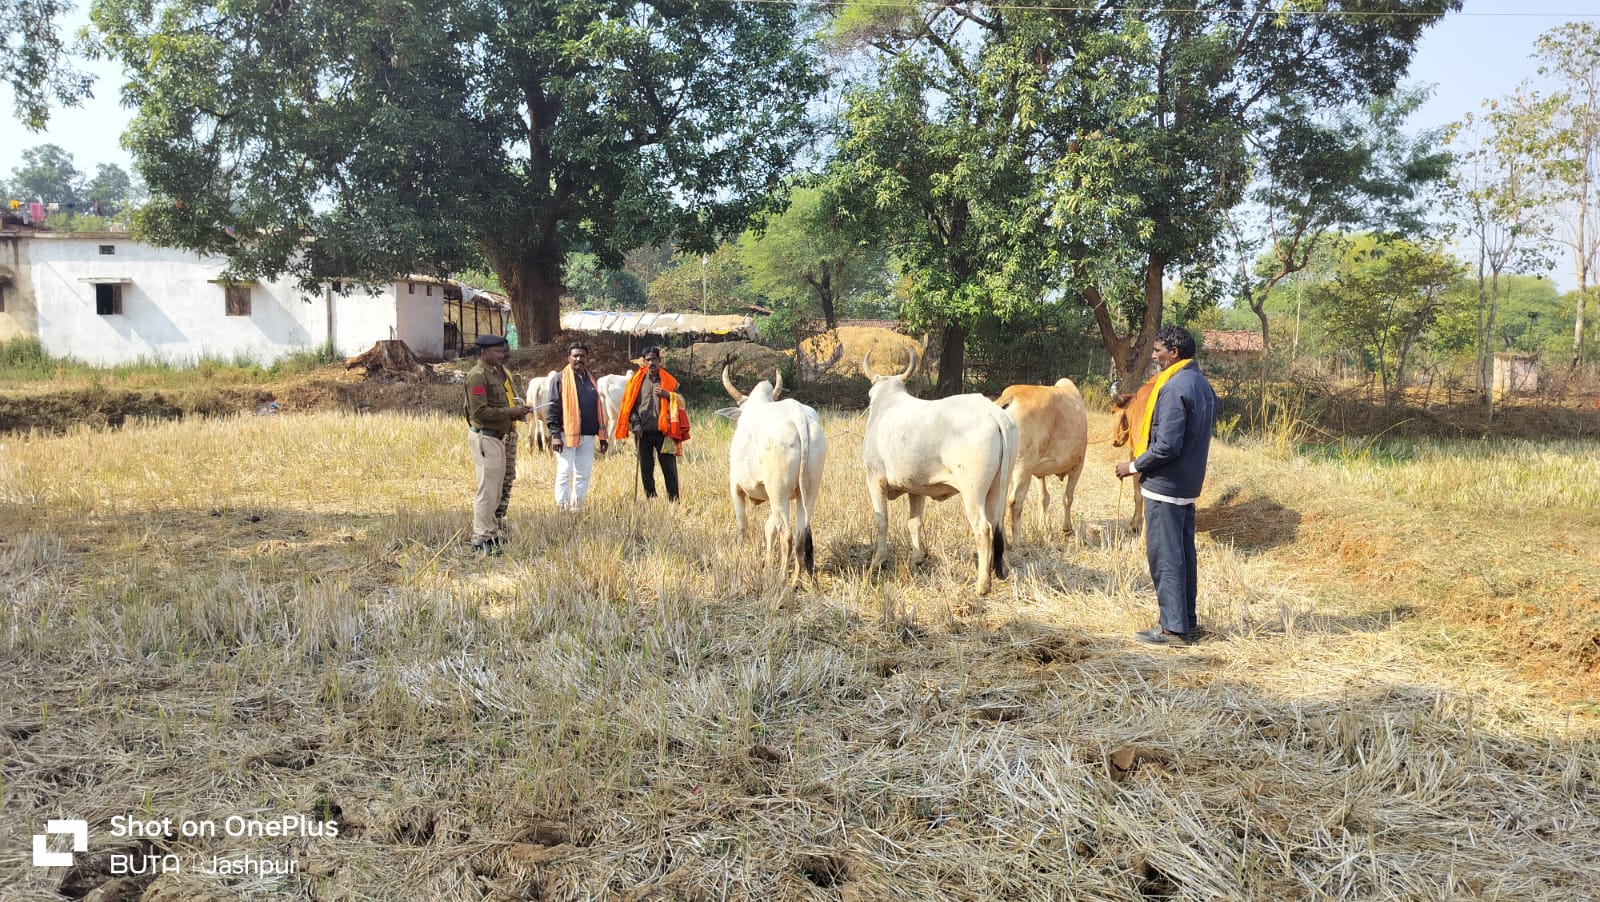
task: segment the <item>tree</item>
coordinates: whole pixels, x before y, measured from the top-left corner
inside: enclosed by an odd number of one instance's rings
[[[1266,301],[1275,285],[1310,266],[1322,239],[1334,229],[1356,226],[1415,234],[1426,228],[1420,203],[1425,187],[1447,175],[1450,156],[1438,148],[1441,131],[1426,131],[1414,136],[1401,131],[1405,120],[1427,99],[1424,90],[1403,90],[1323,118],[1312,110],[1283,108],[1269,112],[1259,133],[1253,139],[1257,186],[1250,192],[1250,203],[1228,216],[1238,271],[1237,292],[1257,318],[1263,339],[1262,377],[1265,381],[1273,339]]]
[[[73,5],[67,0],[0,0],[0,58],[6,61],[2,81],[12,89],[16,117],[30,130],[37,132],[46,128],[51,104],[75,105],[90,94],[92,79],[73,68],[59,29],[59,20]]]
[[[1050,235],[1040,116],[1049,114],[1059,72],[1034,62],[1048,44],[1047,13],[1026,8],[985,8],[976,3],[910,3],[900,7],[846,5],[837,24],[841,40],[866,40],[876,53],[869,73],[846,94],[841,134],[828,180],[848,238],[865,241],[888,235],[888,247],[909,280],[910,292],[902,314],[912,325],[942,330],[937,391],[947,394],[962,390],[966,338],[981,318],[999,316],[1037,304],[1059,274]]]
[[[1164,318],[1164,284],[1176,270],[1201,301],[1222,287],[1206,277],[1216,268],[1227,226],[1227,213],[1242,200],[1259,161],[1284,176],[1300,168],[1295,180],[1308,189],[1303,156],[1323,156],[1335,149],[1319,141],[1301,142],[1315,134],[1321,110],[1343,108],[1392,94],[1424,29],[1461,4],[1452,0],[1390,0],[1378,4],[1306,3],[1288,9],[1267,0],[1209,0],[1187,4],[1182,12],[1133,4],[1117,14],[1123,42],[1065,41],[1087,58],[1095,46],[1106,48],[1096,65],[1114,79],[1112,89],[1090,79],[1082,79],[1077,128],[1055,163],[1057,220],[1075,236],[1067,251],[1078,290],[1082,291],[1122,377],[1143,374],[1155,330]],[[1107,167],[1120,198],[1108,205],[1093,195],[1105,193]],[[1116,273],[1107,272],[1105,242],[1117,243]],[[1375,174],[1344,162],[1341,176]]]
[[[736,248],[749,273],[751,286],[772,301],[804,311],[818,311],[829,329],[836,328],[839,308],[851,296],[864,291],[875,291],[879,296],[888,290],[887,261],[879,245],[854,237],[842,226],[840,212],[831,205],[834,197],[815,187],[795,188],[785,211],[766,220],[759,231],[747,231],[740,239]]]
[[[571,250],[587,247],[607,268],[620,268],[625,250],[675,236],[690,251],[710,250],[763,208],[812,128],[804,105],[821,83],[798,6],[782,3],[739,4],[702,0],[562,0],[533,4],[430,0],[402,4],[365,0],[333,5],[264,0],[220,4],[214,0],[96,0],[92,20],[131,77],[125,93],[138,107],[127,141],[152,195],[136,221],[155,241],[229,254],[234,275],[297,274],[303,282],[415,272],[443,273],[486,260],[506,287],[522,339],[543,342],[558,330],[564,265]],[[250,240],[236,242],[223,231],[230,225]]]
[[[660,312],[703,313],[716,315],[740,313],[752,302],[747,270],[732,245],[724,245],[711,254],[692,254],[680,256],[677,265],[663,271],[648,287],[649,304]]]
[[[23,164],[12,172],[11,190],[24,199],[35,199],[46,203],[75,204],[81,200],[83,175],[73,164],[72,155],[56,144],[42,144],[22,151]]]
[[[1243,199],[1252,174],[1251,145],[1275,127],[1392,92],[1423,30],[1459,4],[1458,0],[1375,0],[1352,9],[1343,3],[1309,0],[1286,7],[1276,0],[1196,0],[1177,9],[1154,3],[1103,4],[1057,8],[1001,7],[943,0],[847,16],[881,53],[865,84],[848,99],[839,156],[844,179],[863,210],[886,216],[897,243],[892,249],[918,283],[912,296],[921,309],[950,323],[939,372],[958,371],[961,339],[976,317],[1016,312],[1062,289],[1083,299],[1122,378],[1142,374],[1165,311],[1164,284],[1177,275],[1190,284],[1197,305],[1214,301],[1222,286],[1207,276],[1218,262],[1228,212]]]
[[[116,164],[98,164],[94,178],[89,181],[82,193],[83,199],[90,207],[89,213],[102,216],[113,216],[132,201],[134,186],[128,173]]]
[[[634,275],[626,270],[609,270],[601,266],[597,257],[588,253],[575,252],[568,255],[565,277],[568,290],[581,309],[644,309],[648,299],[645,288]]]
[[[1387,240],[1368,234],[1343,239],[1339,266],[1331,280],[1308,288],[1307,300],[1325,323],[1330,340],[1343,349],[1362,355],[1376,371],[1383,394],[1392,402],[1404,385],[1408,363],[1419,342],[1444,309],[1448,291],[1464,272],[1461,264],[1440,250],[1429,250],[1402,239]]]
[[[1561,89],[1542,107],[1547,116],[1543,120],[1531,119],[1526,123],[1536,138],[1535,148],[1552,198],[1557,201],[1562,226],[1556,237],[1573,255],[1577,283],[1572,348],[1572,366],[1577,366],[1582,360],[1590,277],[1600,257],[1600,26],[1590,22],[1571,22],[1558,27],[1537,39],[1535,56],[1541,63],[1538,73],[1554,80]]]
[[[1487,102],[1488,113],[1482,118],[1466,116],[1452,141],[1462,146],[1448,188],[1474,252],[1477,303],[1476,328],[1476,379],[1486,410],[1492,414],[1494,403],[1492,387],[1494,355],[1499,348],[1497,322],[1501,298],[1502,276],[1510,265],[1530,266],[1542,262],[1539,243],[1547,231],[1543,216],[1544,199],[1538,189],[1530,143],[1525,139],[1531,122],[1526,114],[1528,106],[1514,98],[1512,103]]]

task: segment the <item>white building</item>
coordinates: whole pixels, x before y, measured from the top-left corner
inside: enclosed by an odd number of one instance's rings
[[[269,364],[294,353],[332,346],[336,354],[349,357],[367,350],[379,339],[400,339],[421,357],[443,357],[445,349],[445,291],[448,286],[459,300],[459,287],[422,276],[375,286],[326,286],[308,296],[292,281],[223,283],[224,258],[146,244],[123,232],[63,233],[0,224],[0,341],[22,336],[36,336],[48,354],[103,366],[143,361],[185,364],[207,357]]]

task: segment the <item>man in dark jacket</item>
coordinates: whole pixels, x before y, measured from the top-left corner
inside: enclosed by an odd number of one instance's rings
[[[471,545],[474,550],[488,554],[497,553],[506,536],[505,519],[516,468],[516,422],[526,416],[530,409],[513,396],[512,377],[504,367],[510,352],[508,340],[498,335],[479,335],[474,343],[480,358],[466,376],[464,413],[469,425],[468,443],[476,477]]]
[[[1189,645],[1197,638],[1197,555],[1195,543],[1195,508],[1203,485],[1215,417],[1216,395],[1194,360],[1195,343],[1191,334],[1181,327],[1166,326],[1157,333],[1151,357],[1160,368],[1144,421],[1130,424],[1135,458],[1116,465],[1118,478],[1137,474],[1145,504],[1147,559],[1159,602],[1160,625],[1137,633],[1139,640],[1156,645]]]
[[[588,346],[580,341],[569,345],[569,363],[564,369],[550,377],[549,390],[550,403],[546,417],[550,438],[550,447],[557,457],[555,500],[558,510],[575,511],[584,508],[596,450],[604,454],[608,446],[605,412],[595,380],[587,366]]]

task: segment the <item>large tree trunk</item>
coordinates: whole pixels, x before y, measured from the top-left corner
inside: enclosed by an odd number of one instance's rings
[[[549,343],[560,330],[560,300],[563,289],[560,264],[541,259],[537,252],[526,252],[514,261],[491,261],[509,296],[520,344],[527,345]]]
[[[1143,288],[1145,311],[1137,332],[1124,336],[1117,333],[1108,308],[1098,288],[1091,286],[1085,289],[1085,295],[1100,331],[1102,343],[1112,360],[1115,371],[1113,377],[1121,386],[1123,392],[1132,392],[1144,383],[1156,332],[1161,324],[1164,300],[1162,281],[1166,260],[1153,254],[1148,260]]]
[[[966,328],[958,324],[951,323],[945,326],[939,362],[937,396],[944,397],[960,393],[964,382],[964,352]]]

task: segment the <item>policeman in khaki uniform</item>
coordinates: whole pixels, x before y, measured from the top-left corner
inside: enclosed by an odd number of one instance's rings
[[[514,396],[511,375],[504,365],[511,352],[507,338],[496,335],[479,335],[475,342],[480,361],[469,371],[465,381],[465,415],[469,425],[468,446],[476,474],[476,493],[474,497],[471,548],[485,554],[498,554],[506,537],[505,518],[516,470],[517,434],[515,424],[531,411]]]

